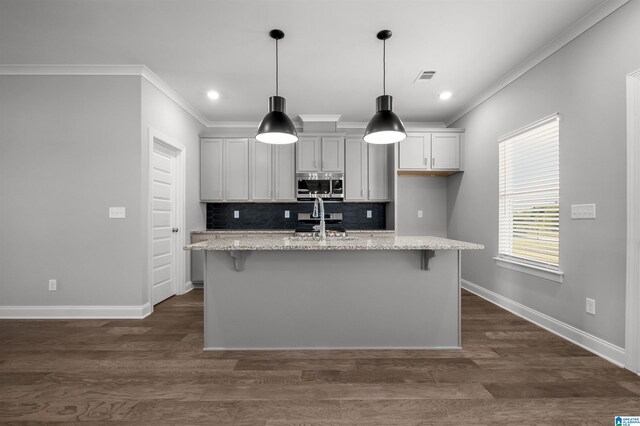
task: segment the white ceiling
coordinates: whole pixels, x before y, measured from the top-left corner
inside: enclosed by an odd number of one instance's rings
[[[391,29],[394,35],[387,43],[387,91],[394,96],[395,110],[405,122],[446,121],[521,63],[601,4],[604,0],[288,0],[38,0],[0,0],[0,64],[145,64],[208,119],[214,121],[259,121],[266,112],[268,97],[274,94],[274,43],[267,33],[273,28],[283,29],[287,35],[280,43],[280,95],[286,96],[289,115],[294,118],[299,114],[342,114],[342,121],[367,121],[374,112],[376,98],[382,91],[382,43],[374,37],[380,29]],[[429,82],[413,83],[420,70],[435,70],[438,74]],[[210,88],[221,92],[221,99],[213,103],[205,95]],[[440,101],[437,94],[445,90],[453,91],[453,98],[446,102]]]

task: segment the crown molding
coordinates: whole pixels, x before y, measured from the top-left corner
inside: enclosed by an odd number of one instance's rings
[[[342,115],[338,114],[299,114],[298,116],[302,122],[338,122]]]
[[[452,116],[452,118],[446,121],[446,125],[449,126],[467,114],[493,96],[530,70],[602,20],[628,2],[630,0],[606,0],[554,39],[548,43],[507,74],[496,83]]]
[[[408,130],[420,130],[427,129],[431,130],[435,128],[445,128],[446,126],[444,122],[404,122],[405,128]],[[365,129],[368,123],[366,122],[338,122],[336,126],[339,129]]]
[[[19,75],[44,76],[44,75],[55,76],[139,76],[145,79],[164,94],[205,127],[209,127],[210,121],[203,116],[199,111],[192,106],[181,96],[147,67],[143,65],[0,65],[0,75]]]

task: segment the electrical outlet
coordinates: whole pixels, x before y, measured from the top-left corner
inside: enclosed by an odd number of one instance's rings
[[[366,212],[367,218],[372,218],[372,212],[371,210],[367,210]]]
[[[290,212],[289,210],[285,210],[284,213],[284,218],[290,218]]]
[[[125,212],[125,207],[109,207],[109,218],[112,219],[124,219],[126,215]]]
[[[575,205],[571,205],[571,219],[596,219],[596,204],[577,204]]]
[[[422,218],[423,216],[423,212],[422,210],[418,210],[417,214],[418,216],[418,218]]]
[[[239,212],[238,210],[234,210],[234,219],[238,219],[240,216]]]
[[[57,291],[57,280],[55,279],[50,279],[49,282],[49,291]]]
[[[596,310],[595,299],[586,298],[586,312],[590,314],[594,315],[596,314]]]

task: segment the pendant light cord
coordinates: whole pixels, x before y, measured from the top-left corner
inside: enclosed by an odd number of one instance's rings
[[[278,39],[276,39],[275,47],[276,51],[276,96],[278,96],[279,88],[279,82],[278,84],[279,76],[279,68],[278,63],[279,65],[278,54]]]
[[[386,40],[383,40],[383,95],[386,95]]]

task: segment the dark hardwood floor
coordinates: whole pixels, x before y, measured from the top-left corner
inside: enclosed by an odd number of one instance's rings
[[[481,425],[485,424],[518,425],[613,425],[615,415],[640,416],[640,378],[469,293],[463,293],[463,350],[426,351],[406,350],[370,351],[304,351],[202,352],[202,291],[195,290],[186,295],[169,299],[156,307],[155,313],[143,320],[0,320],[0,424],[69,423],[81,422],[138,424],[279,425]]]

